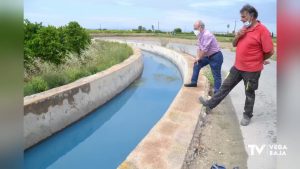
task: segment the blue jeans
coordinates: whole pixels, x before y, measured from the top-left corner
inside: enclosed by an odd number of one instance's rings
[[[196,84],[197,84],[199,73],[202,67],[203,67],[209,64],[211,68],[213,74],[214,80],[214,93],[216,93],[219,89],[221,85],[221,69],[223,61],[223,56],[221,51],[220,51],[210,56],[211,57],[206,56],[194,64],[193,71],[192,80],[191,78],[191,83]]]

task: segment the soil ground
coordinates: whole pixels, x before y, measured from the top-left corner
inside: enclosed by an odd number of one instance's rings
[[[186,157],[186,162],[182,168],[185,169],[209,169],[215,163],[223,165],[228,169],[231,169],[235,167],[239,167],[239,169],[247,169],[247,159],[248,157],[244,147],[243,139],[239,125],[240,125],[235,113],[235,111],[231,102],[230,97],[226,97],[215,109],[205,116],[205,123],[200,126],[198,125],[195,131],[193,139]]]

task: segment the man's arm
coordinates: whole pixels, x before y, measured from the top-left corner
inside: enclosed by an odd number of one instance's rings
[[[264,57],[264,61],[263,64],[265,65],[270,64],[270,61],[266,60],[268,59],[274,54],[274,50],[270,51],[272,52],[266,53],[265,53],[263,57]]]
[[[264,60],[266,60],[270,58],[274,53],[274,50],[270,51],[272,52],[266,53],[265,53],[263,57],[264,57]]]
[[[204,56],[204,54],[205,52],[198,49],[197,52],[197,56],[195,58],[195,63],[202,59]]]
[[[236,47],[237,45],[237,44],[239,37],[237,36],[235,36],[232,43],[233,47]]]
[[[270,58],[274,53],[274,47],[272,39],[270,35],[270,33],[266,28],[261,34],[261,41],[262,51],[264,52],[263,57],[264,60],[266,60]]]

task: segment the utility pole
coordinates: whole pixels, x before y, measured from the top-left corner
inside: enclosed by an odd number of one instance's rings
[[[229,31],[230,24],[227,24],[227,33],[228,35]]]
[[[235,19],[234,31],[235,34],[236,31],[236,21]]]
[[[159,20],[158,22],[158,31],[159,29]]]

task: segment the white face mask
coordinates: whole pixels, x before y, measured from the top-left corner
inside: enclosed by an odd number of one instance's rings
[[[251,19],[243,23],[246,28],[250,27],[252,23]],[[252,16],[251,17],[252,19]]]
[[[243,23],[246,28],[250,27],[252,23],[249,21],[247,21]]]
[[[200,31],[198,30],[194,30],[194,34],[195,34],[197,38],[200,33]]]

